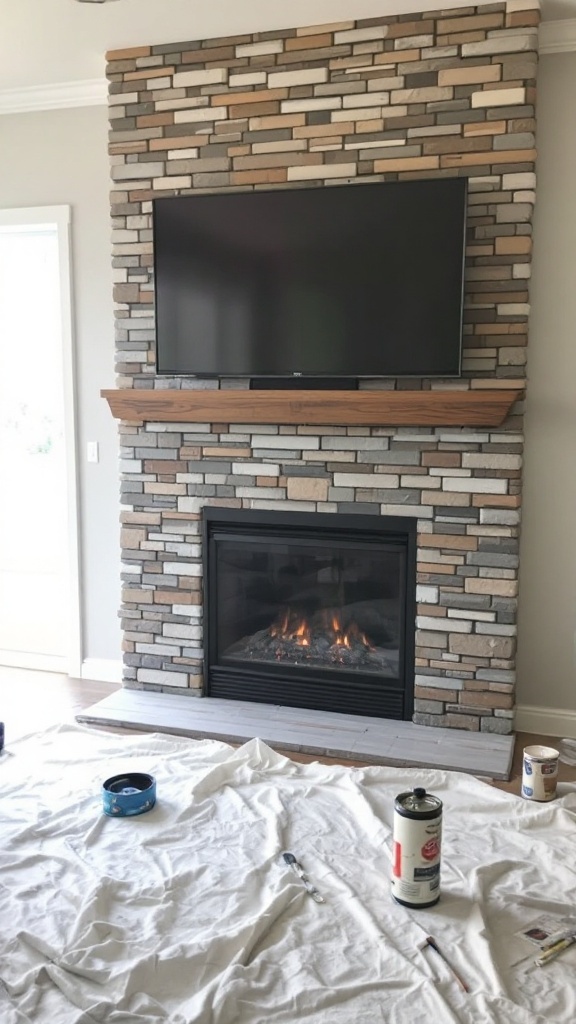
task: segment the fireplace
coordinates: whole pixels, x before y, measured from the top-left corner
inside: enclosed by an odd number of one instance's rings
[[[416,552],[416,524],[412,518],[341,514],[265,512],[204,507],[204,575],[205,695],[397,719],[410,719],[413,713]]]

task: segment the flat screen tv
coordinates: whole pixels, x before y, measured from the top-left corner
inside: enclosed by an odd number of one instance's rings
[[[456,376],[460,375],[467,180],[454,178],[190,195],[156,199],[153,203],[156,335],[156,372],[161,375],[190,375],[206,377],[294,377]]]

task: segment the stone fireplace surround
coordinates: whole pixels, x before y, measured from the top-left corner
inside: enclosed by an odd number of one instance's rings
[[[118,388],[201,394],[217,382],[154,377],[151,205],[153,196],[217,189],[319,185],[462,173],[470,177],[463,377],[456,381],[370,381],[365,387],[381,392],[463,393],[471,398],[485,391],[524,388],[534,179],[534,114],[538,12],[532,0],[511,0],[493,5],[214,40],[148,46],[109,54],[113,238]],[[418,528],[415,723],[508,734],[513,728],[520,480],[523,442],[521,401],[504,422],[472,426],[446,425],[423,414],[415,425],[371,421],[273,422],[227,417],[223,401],[221,419],[187,411],[182,420],[124,413],[121,426],[124,682],[127,687],[200,695],[202,687],[201,515],[204,505],[257,509],[415,516]],[[222,394],[246,387],[246,381],[222,381]]]

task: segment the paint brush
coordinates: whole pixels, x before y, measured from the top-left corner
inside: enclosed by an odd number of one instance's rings
[[[576,932],[562,938],[555,943],[547,947],[535,961],[536,966],[544,966],[551,961],[576,942]]]
[[[426,936],[426,944],[434,950],[446,964],[464,992],[468,993],[470,990],[467,984],[458,972],[446,957],[432,936]]]

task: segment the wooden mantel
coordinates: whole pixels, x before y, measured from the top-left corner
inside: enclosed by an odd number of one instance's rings
[[[104,390],[100,393],[108,402],[114,417],[124,421],[250,423],[313,425],[443,426],[500,426],[515,403],[522,395],[521,391],[512,389],[379,391],[212,390],[126,389]]]

